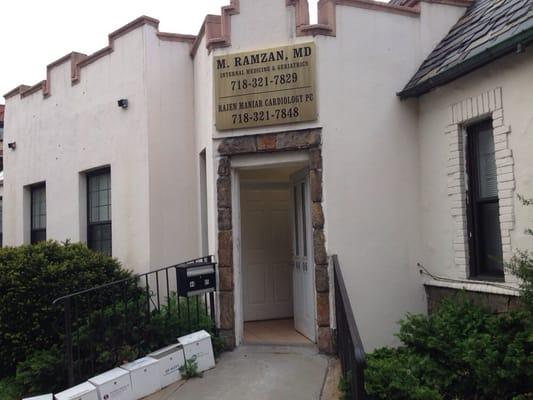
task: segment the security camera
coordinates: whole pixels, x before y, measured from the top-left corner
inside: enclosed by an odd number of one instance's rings
[[[124,109],[127,109],[128,107],[128,99],[119,99],[117,103],[118,103],[118,106]]]

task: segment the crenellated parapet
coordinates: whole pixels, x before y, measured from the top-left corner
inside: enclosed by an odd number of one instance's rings
[[[341,5],[394,13],[418,18],[420,14],[419,2],[423,1],[445,3],[467,3],[472,0],[407,0],[394,3],[384,3],[373,0],[319,0],[318,5],[318,24],[310,24],[308,0],[285,0],[287,7],[295,7],[295,27],[297,36],[314,36],[319,35],[336,36],[336,6]],[[32,86],[20,85],[4,95],[5,100],[18,95],[23,98],[41,91],[44,98],[48,98],[52,93],[51,70],[65,63],[70,63],[70,78],[73,86],[80,82],[81,69],[114,52],[114,44],[117,39],[136,29],[145,25],[151,26],[158,30],[159,20],[146,16],[141,16],[108,35],[108,45],[90,55],[74,52],[68,54],[48,65],[46,79]],[[240,13],[240,0],[230,0],[230,4],[221,8],[221,15],[207,15],[197,36],[187,35],[157,31],[157,37],[163,41],[182,42],[187,43],[191,46],[190,55],[194,58],[205,35],[205,44],[208,51],[231,46],[231,17]]]
[[[230,4],[221,8],[221,15],[207,15],[193,44],[191,51],[191,57],[195,56],[204,35],[206,39],[206,46],[209,51],[215,48],[231,47],[231,16],[239,14],[240,10],[240,5],[239,0],[230,0]]]
[[[47,66],[47,79],[43,80],[32,86],[21,85],[12,90],[4,95],[5,100],[18,95],[22,98],[26,97],[41,91],[44,98],[48,98],[52,93],[52,83],[51,74],[54,69],[66,63],[70,63],[70,76],[72,87],[80,82],[81,70],[85,67],[112,53],[113,53],[116,40],[134,30],[146,25],[152,26],[158,30],[159,20],[146,16],[142,16],[116,30],[108,35],[108,45],[90,55],[86,55],[78,52],[72,52],[58,59]],[[196,36],[161,32],[157,32],[157,38],[164,41],[183,42],[191,44],[195,41]]]

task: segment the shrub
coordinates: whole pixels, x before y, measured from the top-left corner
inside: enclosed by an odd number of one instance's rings
[[[0,249],[0,400],[17,399],[24,395],[33,395],[45,392],[57,392],[66,388],[67,372],[65,368],[64,339],[64,317],[62,304],[52,305],[53,300],[64,295],[113,281],[133,277],[131,273],[122,269],[117,261],[88,249],[84,244],[59,243],[50,241],[34,245]],[[129,279],[120,286],[107,288],[72,300],[72,333],[75,377],[78,383],[88,378],[89,374],[102,372],[137,358],[154,350],[176,342],[177,336],[201,329],[214,333],[214,326],[202,300],[177,298],[173,292],[168,299],[162,299],[161,310],[155,309],[154,294],[149,292],[135,279]],[[213,346],[216,354],[221,351],[222,345],[220,338],[213,337]]]
[[[60,309],[52,305],[53,299],[67,294],[114,280],[130,276],[130,273],[122,269],[117,261],[103,255],[91,251],[84,245],[49,241],[33,245],[3,248],[0,251],[0,378],[15,373],[17,363],[23,361],[37,350],[46,350],[58,343],[63,327],[63,318]]]
[[[514,312],[504,315],[496,315],[463,299],[445,299],[435,313],[429,316],[417,315],[410,315],[400,323],[400,331],[398,336],[405,345],[397,349],[379,349],[368,356],[368,367],[366,371],[366,388],[370,399],[477,399],[511,399],[516,396],[530,392],[533,379],[532,351],[533,347],[533,332],[528,313],[524,311]]]
[[[187,305],[187,300],[183,298],[177,299],[176,293],[172,293],[169,299],[165,299],[160,310],[154,309],[149,312],[142,307],[138,307],[137,302],[145,304],[145,293],[141,290],[137,290],[135,296],[129,296],[130,300],[125,304],[121,299],[99,310],[93,311],[73,333],[74,347],[80,349],[81,360],[76,360],[75,370],[79,367],[80,372],[92,370],[103,371],[133,360],[152,351],[176,342],[178,336],[203,329],[213,334],[215,328],[210,316],[206,313],[203,301],[191,300]],[[214,352],[220,352],[217,339],[213,337]],[[91,354],[98,355],[94,361],[90,359]]]
[[[55,345],[49,349],[36,351],[24,361],[18,364],[15,381],[17,385],[23,393],[36,394],[48,392],[57,392],[66,387],[66,376],[64,370],[64,359],[63,354],[59,346]]]

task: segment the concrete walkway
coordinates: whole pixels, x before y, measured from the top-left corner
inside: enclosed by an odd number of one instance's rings
[[[204,373],[203,378],[196,378],[170,386],[147,399],[152,400],[250,400],[300,400],[319,400],[328,368],[328,357],[318,354],[316,348],[310,346],[296,347],[249,345],[251,346],[241,346],[233,352],[226,352],[220,358],[215,368]]]

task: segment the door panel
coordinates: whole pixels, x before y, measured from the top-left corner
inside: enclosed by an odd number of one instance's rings
[[[278,188],[258,187],[250,188],[242,187],[241,192],[241,211],[242,263],[244,320],[249,321],[292,317],[293,312],[292,301],[292,288],[290,283],[292,279],[289,210],[289,193],[288,188]]]
[[[293,281],[294,315],[295,329],[311,340],[315,342],[315,319],[314,286],[314,259],[311,245],[312,241],[310,225],[310,205],[309,183],[307,173],[305,175],[295,178],[292,186],[291,195],[292,214],[291,219],[293,225],[292,229],[293,235]]]

